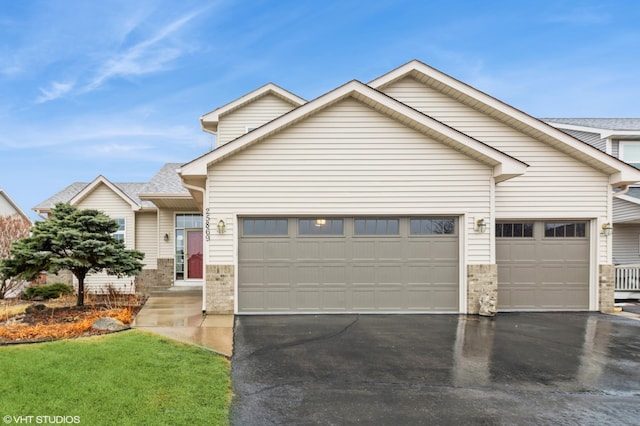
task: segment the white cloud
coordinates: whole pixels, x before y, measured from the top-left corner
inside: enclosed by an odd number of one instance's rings
[[[167,69],[170,62],[181,56],[185,52],[179,47],[168,45],[163,47],[162,43],[166,41],[186,24],[199,14],[199,12],[193,12],[174,21],[163,27],[152,36],[145,40],[108,59],[102,66],[97,75],[84,87],[84,91],[91,91],[97,89],[110,79],[114,78],[140,75],[158,72]]]
[[[65,83],[55,82],[51,82],[50,88],[46,89],[40,88],[41,95],[36,99],[36,103],[43,103],[60,98],[73,89],[76,83],[72,82]]]

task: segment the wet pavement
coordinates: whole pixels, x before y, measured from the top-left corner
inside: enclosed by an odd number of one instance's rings
[[[225,356],[230,357],[233,349],[233,315],[202,315],[202,291],[185,290],[185,291],[176,290],[150,296],[134,320],[133,327],[184,342],[201,346]]]
[[[359,424],[375,425],[452,424],[640,424],[640,321],[617,316],[589,313],[503,313],[494,318],[451,315],[371,315],[237,316],[232,371],[235,397],[232,405],[231,420],[234,425],[336,425]]]

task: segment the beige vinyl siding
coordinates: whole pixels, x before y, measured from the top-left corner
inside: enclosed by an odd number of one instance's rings
[[[540,141],[535,139],[412,78],[408,77],[385,88],[385,93],[454,128],[526,163],[530,166],[524,175],[498,184],[495,193],[496,219],[505,218],[565,218],[580,219],[607,218],[610,189],[607,175],[594,169]],[[600,250],[600,262],[606,263],[606,239],[601,239]]]
[[[614,197],[613,202],[613,223],[624,222],[640,219],[640,204],[634,203]]]
[[[160,239],[157,230],[157,214],[154,212],[147,212],[143,213],[138,213],[136,217],[136,226],[135,230],[136,238],[136,249],[145,253],[145,257],[143,261],[144,265],[144,269],[157,269],[158,245]]]
[[[482,234],[471,232],[473,217],[488,217],[491,210],[492,169],[441,143],[433,140],[387,116],[379,113],[353,99],[349,98],[327,108],[299,123],[210,168],[208,178],[208,186],[212,223],[220,217],[234,219],[234,215],[399,215],[467,215],[467,223],[463,226],[468,234],[468,263],[488,263],[491,257],[488,233]],[[227,222],[227,234],[211,236],[208,264],[234,263],[234,223]]]
[[[136,224],[134,211],[130,205],[108,187],[104,184],[100,184],[76,205],[79,209],[94,209],[102,211],[110,217],[114,219],[125,218],[125,244],[127,248],[135,249],[135,230]],[[89,275],[86,279],[85,284],[85,291],[95,293],[104,292],[108,284],[125,291],[136,291],[133,285],[134,277],[117,278],[101,272],[96,274]],[[74,277],[74,283],[77,283]]]
[[[173,259],[175,256],[175,210],[161,209],[159,211],[159,227],[158,234],[164,236],[165,233],[171,237],[168,243],[163,240],[159,240],[158,258],[165,259]]]
[[[247,132],[247,127],[258,127],[295,108],[293,105],[279,97],[272,94],[268,94],[246,105],[220,117],[218,126],[217,141],[217,147],[221,146]]]
[[[640,264],[640,224],[618,224],[614,227],[613,236],[613,262],[617,264]]]

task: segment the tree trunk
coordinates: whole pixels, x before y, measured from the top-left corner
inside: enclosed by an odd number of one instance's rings
[[[79,275],[81,276],[77,276],[78,282],[78,283],[77,306],[84,306],[84,285],[85,275]]]

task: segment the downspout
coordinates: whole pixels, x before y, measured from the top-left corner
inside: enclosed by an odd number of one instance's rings
[[[206,315],[206,261],[202,263],[205,269],[203,272],[202,308],[202,312],[203,320]],[[197,191],[202,193],[202,197],[203,203],[202,210],[204,214],[205,209],[204,205],[206,204],[206,192],[205,188],[203,188],[189,184],[182,180],[182,184],[186,189]],[[204,254],[205,259],[208,259],[208,244],[203,244],[206,249]],[[203,235],[206,235],[206,231],[203,226]],[[206,242],[206,238],[202,240]]]

